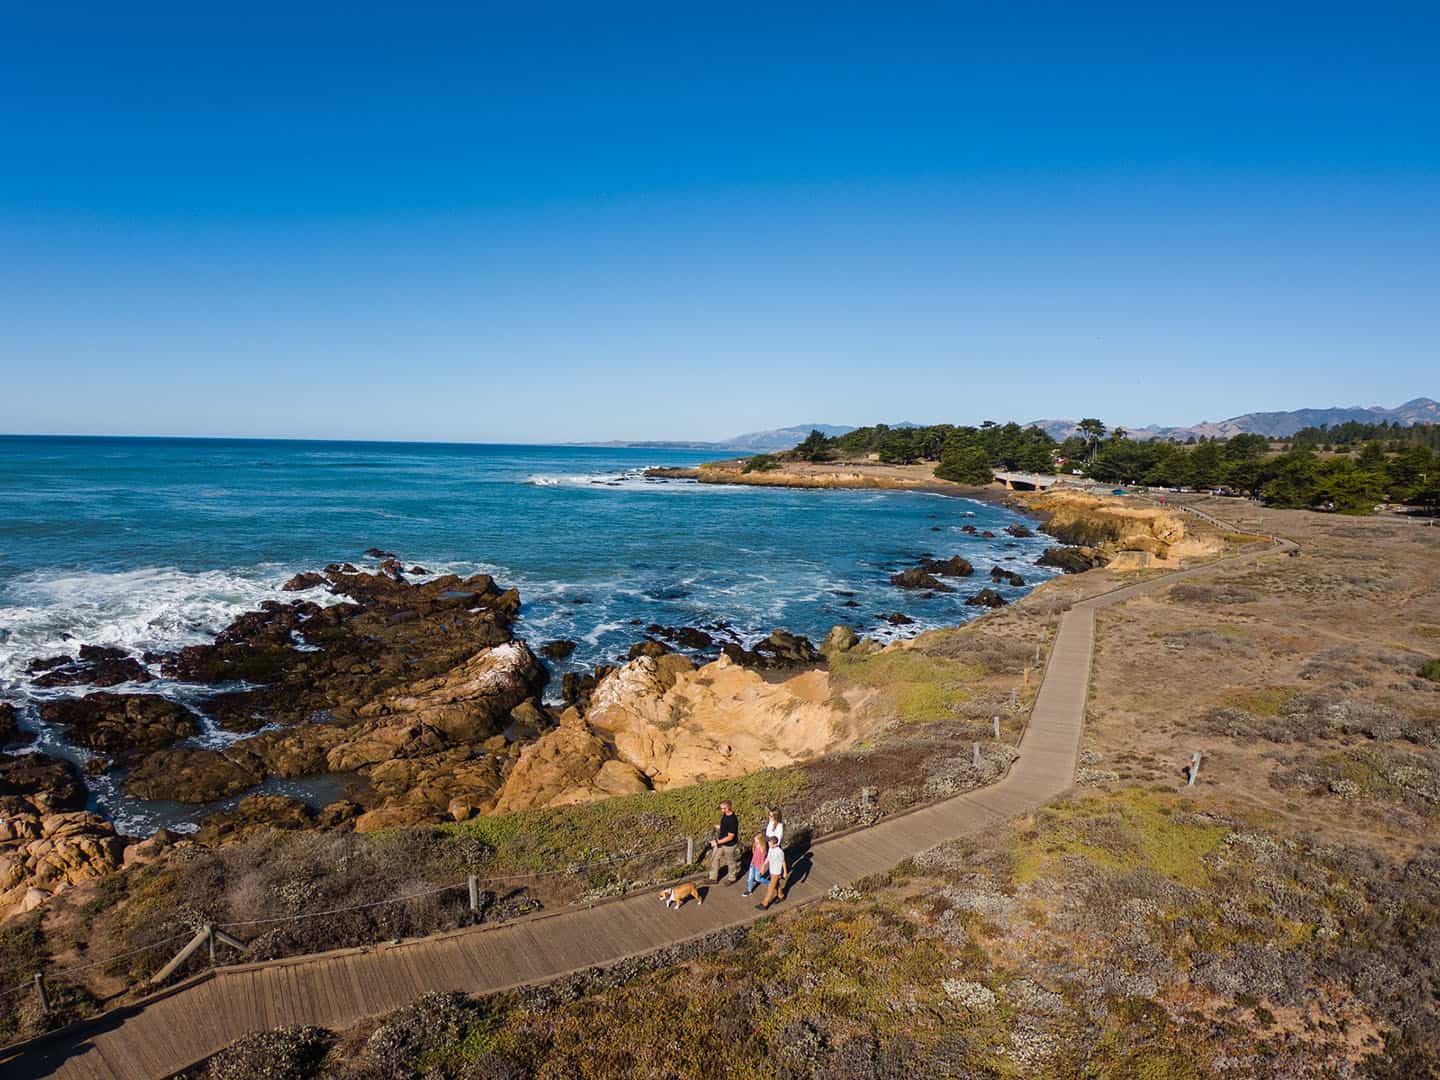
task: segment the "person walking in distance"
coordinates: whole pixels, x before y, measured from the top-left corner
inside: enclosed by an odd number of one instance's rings
[[[767,910],[770,905],[778,900],[783,900],[785,884],[788,873],[788,866],[783,849],[776,837],[770,837],[767,859],[767,869],[770,881],[764,900],[758,907],[762,910]]]
[[[712,883],[720,880],[720,869],[723,863],[726,869],[725,883],[741,877],[740,850],[738,844],[739,824],[730,802],[726,800],[719,803],[720,817],[711,841],[712,852],[710,879]]]

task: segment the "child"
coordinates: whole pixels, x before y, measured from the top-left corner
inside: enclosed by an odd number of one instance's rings
[[[765,899],[758,907],[765,911],[775,901],[784,899],[785,880],[788,875],[788,868],[783,849],[776,838],[771,837],[767,857],[767,870],[770,880]]]
[[[747,878],[747,886],[743,894],[748,897],[754,892],[757,886],[762,884],[769,885],[769,879],[765,872],[768,859],[765,837],[760,834],[756,834],[753,840],[751,858]]]

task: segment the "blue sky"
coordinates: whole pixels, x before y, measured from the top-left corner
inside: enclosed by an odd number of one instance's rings
[[[247,5],[232,15],[196,15],[205,5],[47,6],[0,3],[0,431],[550,441],[596,438],[709,438],[799,422],[947,421],[1097,415],[1117,424],[1188,423],[1254,410],[1440,398],[1440,17],[1432,5],[1073,5],[576,5],[362,6],[295,16],[288,6]]]

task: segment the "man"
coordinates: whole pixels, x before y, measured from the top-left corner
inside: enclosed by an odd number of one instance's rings
[[[719,803],[720,819],[710,842],[712,849],[710,879],[712,883],[720,881],[720,869],[722,862],[726,868],[725,883],[738,879],[741,875],[740,850],[738,844],[739,827],[738,816],[733,813],[732,804],[727,800]]]
[[[784,899],[784,888],[788,872],[788,864],[778,838],[772,835],[769,839],[769,848],[767,858],[767,869],[770,881],[764,901],[758,907],[765,911],[775,901]]]

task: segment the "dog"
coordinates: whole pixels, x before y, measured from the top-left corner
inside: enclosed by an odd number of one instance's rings
[[[704,902],[704,897],[693,883],[685,883],[664,890],[659,894],[667,907],[672,907],[677,910],[688,900],[693,899],[701,906]]]

